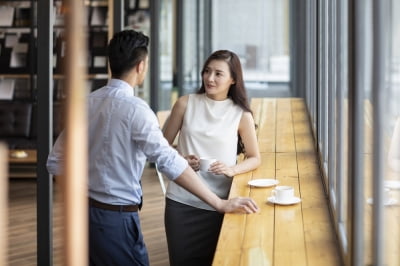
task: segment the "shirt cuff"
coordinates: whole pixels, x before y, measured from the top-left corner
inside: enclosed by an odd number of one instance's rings
[[[177,153],[173,157],[168,163],[160,165],[157,166],[159,171],[163,173],[168,179],[173,180],[174,180],[180,176],[188,166],[188,164],[187,160],[182,157]]]

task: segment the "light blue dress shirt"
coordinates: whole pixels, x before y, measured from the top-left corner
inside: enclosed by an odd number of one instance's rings
[[[105,203],[117,205],[139,204],[142,196],[140,181],[146,161],[156,162],[159,168],[169,179],[173,180],[183,173],[188,164],[168,143],[161,132],[157,118],[146,102],[139,98],[134,96],[134,89],[126,82],[116,79],[110,79],[107,85],[89,94],[88,98],[89,136],[89,160],[88,164],[89,172],[89,196],[94,199]],[[49,173],[56,175],[62,174],[64,133],[61,133],[48,157],[47,166]]]

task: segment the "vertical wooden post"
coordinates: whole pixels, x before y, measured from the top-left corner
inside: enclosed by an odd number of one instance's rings
[[[112,23],[114,20],[114,0],[108,0],[108,40],[110,40],[113,36],[115,32],[114,31],[113,23]]]
[[[67,38],[66,53],[66,86],[67,90],[66,109],[67,118],[66,122],[65,161],[65,177],[63,189],[64,194],[65,214],[65,265],[88,265],[88,222],[87,167],[87,116],[86,103],[87,89],[85,80],[86,78],[86,52],[85,37],[84,8],[82,0],[69,0],[66,17],[66,34]]]
[[[0,143],[0,265],[7,265],[7,257],[8,251],[7,247],[8,239],[7,227],[8,221],[8,176],[7,170],[8,160],[8,152],[6,146],[2,143]]]

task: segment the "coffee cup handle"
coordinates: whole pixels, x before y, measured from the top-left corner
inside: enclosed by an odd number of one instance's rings
[[[271,191],[271,194],[274,198],[276,195],[276,190],[275,189]]]

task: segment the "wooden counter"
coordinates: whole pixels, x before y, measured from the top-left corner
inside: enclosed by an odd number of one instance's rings
[[[213,265],[245,266],[252,265],[256,266],[269,265],[283,266],[292,265],[341,265],[339,253],[333,226],[330,221],[327,200],[325,196],[306,108],[303,100],[296,98],[256,98],[252,100],[251,105],[258,128],[257,132],[262,160],[262,165],[254,171],[234,177],[230,197],[243,196],[250,196],[255,200],[261,209],[260,213],[247,215],[235,214],[226,214],[223,223],[214,259]],[[279,185],[289,185],[295,187],[295,196],[300,197],[302,201],[294,205],[275,205],[266,201],[274,187],[264,188],[250,187],[247,181],[260,178],[273,178],[279,181]]]

